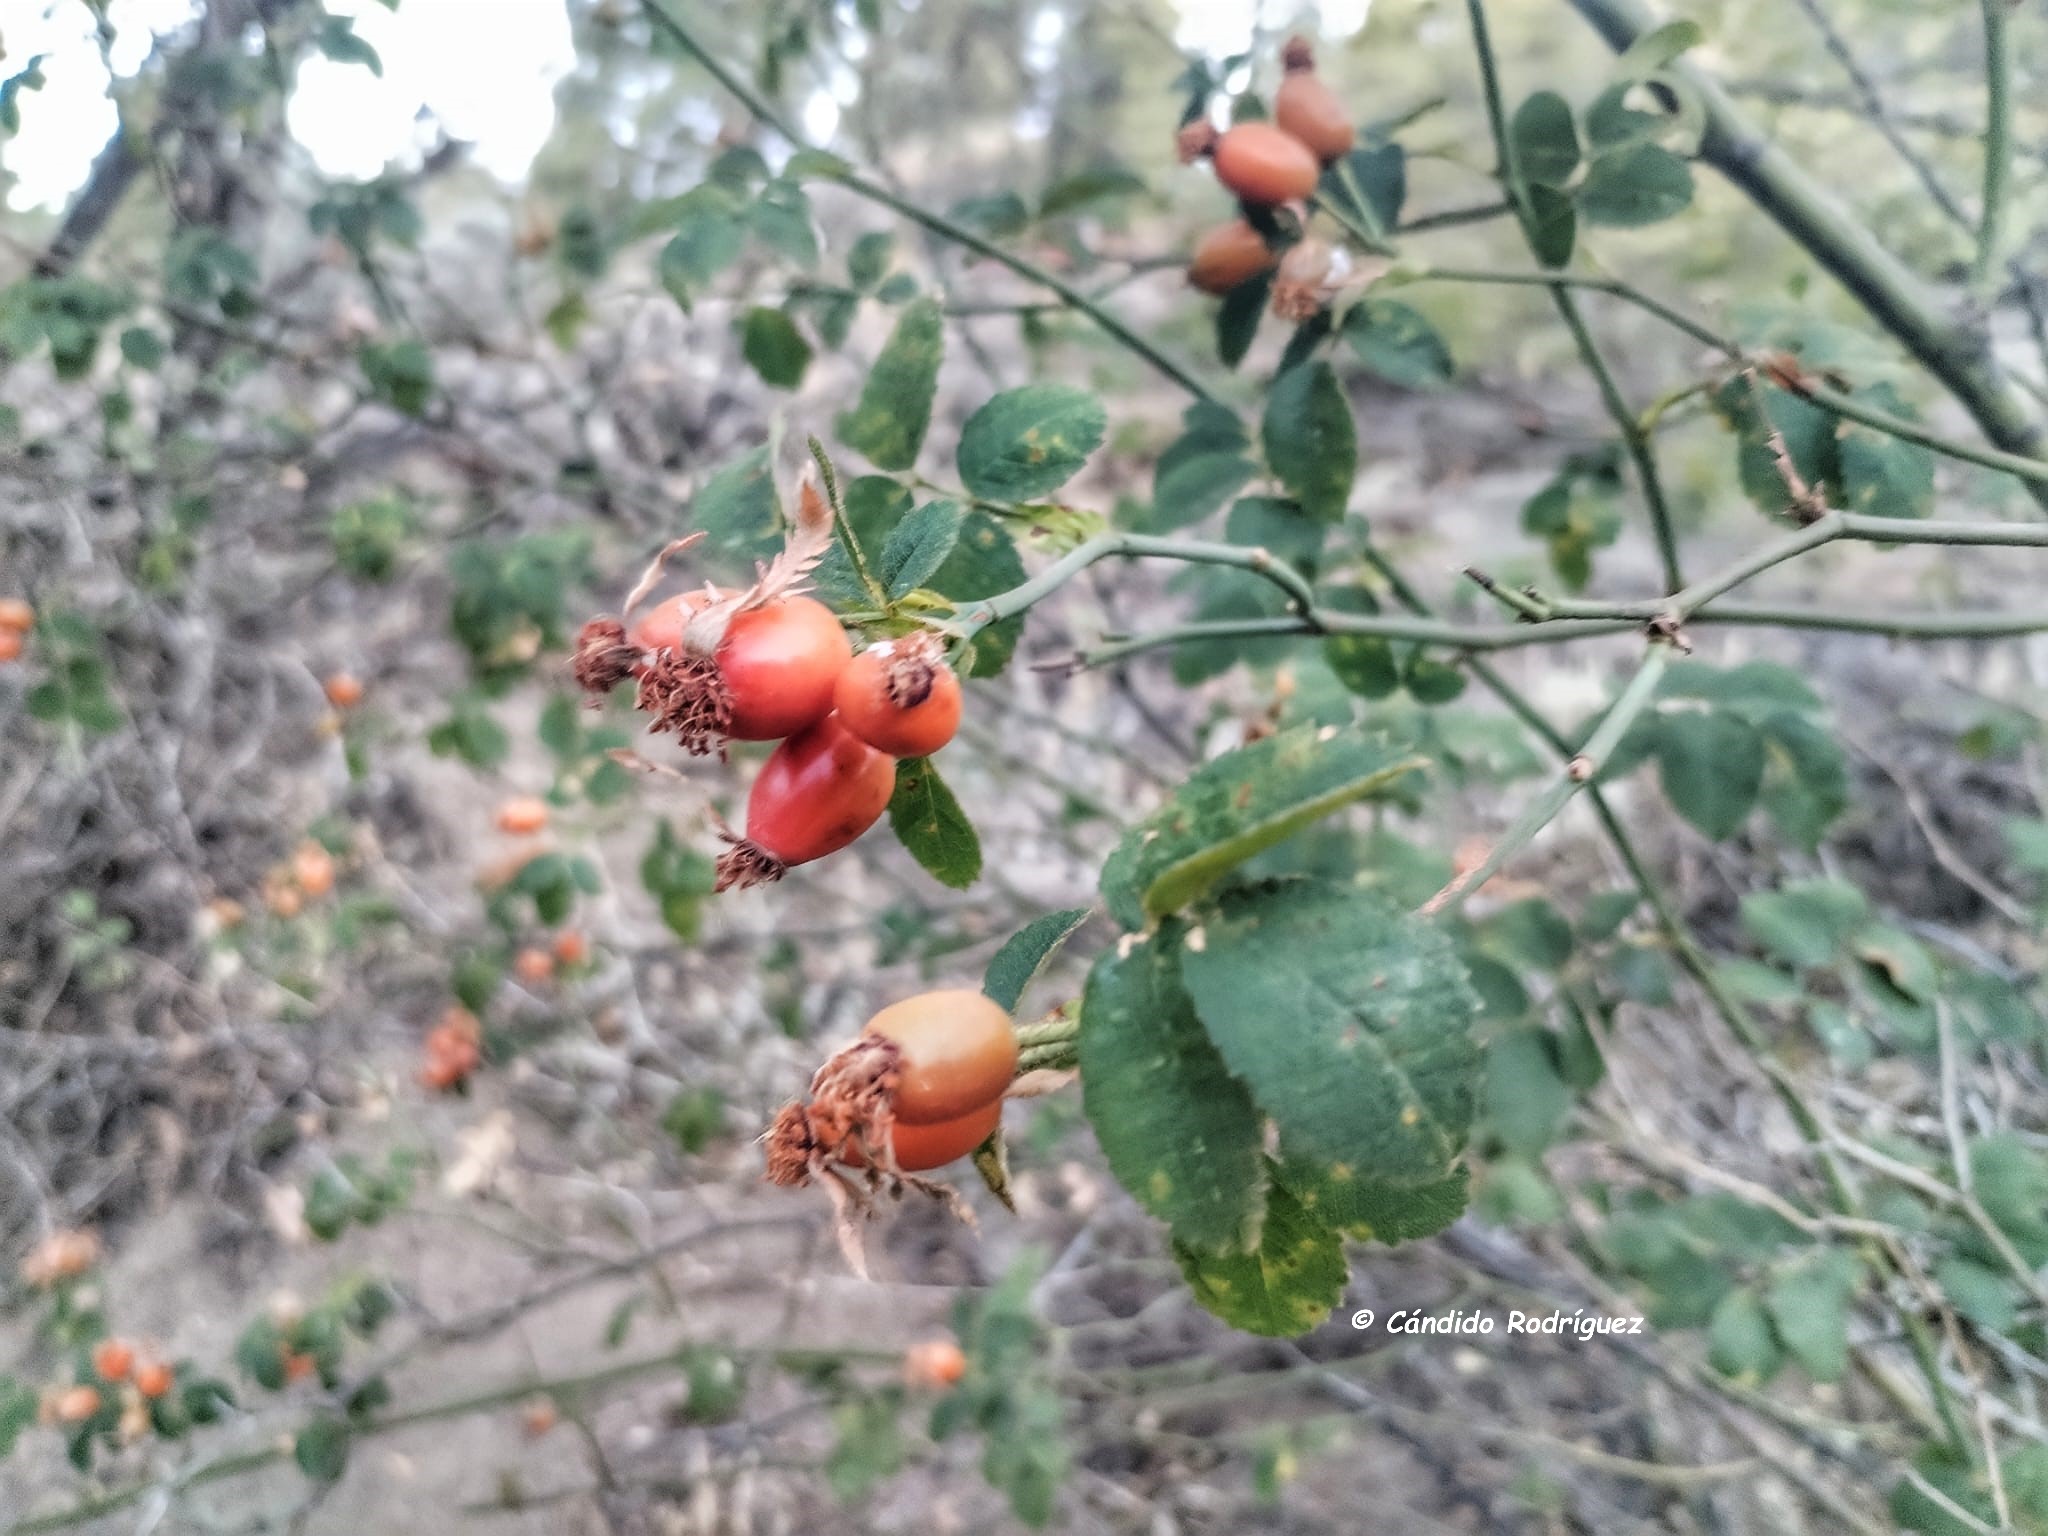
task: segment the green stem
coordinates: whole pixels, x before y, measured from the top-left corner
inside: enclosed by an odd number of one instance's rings
[[[1467,10],[1479,70],[1486,113],[1497,159],[1496,175],[1508,193],[1510,204],[1519,211],[1524,201],[1522,181],[1513,157],[1496,57],[1491,41],[1483,0],[1467,0]]]
[[[2008,41],[2008,25],[2011,0],[1982,0],[1985,41],[1987,112],[1983,141],[1983,194],[1973,279],[1980,288],[1991,281],[1998,267],[2012,166],[2011,105],[2011,59]]]
[[[1509,626],[1466,626],[1442,621],[1359,615],[1317,607],[1300,615],[1185,623],[1105,642],[1080,653],[1075,663],[1083,668],[1105,665],[1149,651],[1187,643],[1309,634],[1362,636],[1440,646],[1459,651],[1486,653],[1614,635],[1641,628],[1643,618],[1562,618]],[[2048,611],[2006,613],[1924,614],[1846,611],[1718,602],[1689,617],[1691,625],[1761,627],[1876,635],[1901,640],[1982,640],[2010,638],[2048,632]]]
[[[1489,881],[1586,787],[1652,699],[1668,665],[1672,646],[1654,642],[1634,676],[1581,749],[1570,756],[1553,782],[1527,806],[1479,864],[1458,875],[1423,906],[1423,913],[1431,915],[1459,906],[1469,894]]]
[[[1013,1031],[1021,1051],[1069,1043],[1078,1038],[1079,1028],[1079,1015],[1063,1012],[1035,1022],[1016,1026]]]
[[[1816,382],[1802,390],[1803,398],[1837,416],[1861,423],[1887,434],[1914,443],[1951,458],[2011,474],[2024,481],[2040,496],[2048,491],[2048,459],[1959,443],[1934,433],[1915,423],[1865,405],[1851,397]]]
[[[1627,404],[1614,377],[1597,346],[1572,295],[1566,289],[1553,287],[1550,295],[1585,364],[1596,380],[1604,405],[1618,429],[1635,470],[1651,520],[1667,591],[1677,592],[1684,584],[1673,517],[1664,493],[1652,443],[1634,410]]]
[[[1051,273],[944,216],[912,203],[849,165],[831,178],[836,184],[1002,266],[1055,294],[1069,307],[1086,316],[1117,341],[1196,398],[1207,401],[1215,397],[1199,379],[1080,290]],[[665,0],[642,0],[643,7],[655,27],[695,58],[756,117],[800,150],[813,147],[747,82],[725,65],[668,6]]]
[[[1520,616],[1536,624],[1562,619],[1633,619],[1675,627],[1688,620],[1714,600],[1766,570],[1826,544],[1844,540],[1892,545],[2048,547],[2048,524],[1943,520],[1911,521],[1835,511],[1778,540],[1761,546],[1717,573],[1662,598],[1621,601],[1557,599],[1533,592],[1516,592],[1503,587],[1481,572],[1470,568],[1466,574]]]
[[[1735,344],[1687,315],[1624,280],[1592,274],[1457,267],[1432,265],[1426,268],[1400,271],[1401,282],[1441,281],[1596,292],[1620,298],[1650,313],[1709,348],[1738,360],[1743,356]]]
[[[1298,611],[1306,612],[1314,607],[1314,588],[1298,571],[1263,548],[1133,534],[1105,534],[1085,542],[1018,587],[956,607],[956,629],[963,639],[969,639],[990,625],[1025,611],[1087,568],[1104,559],[1156,556],[1194,563],[1236,567],[1259,574],[1285,591]]]
[[[1400,234],[1418,234],[1444,228],[1456,227],[1485,222],[1514,212],[1513,206],[1504,200],[1471,206],[1452,208],[1418,216],[1400,225],[1396,232]]]

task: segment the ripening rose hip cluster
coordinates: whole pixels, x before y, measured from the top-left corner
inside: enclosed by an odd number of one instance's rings
[[[1272,307],[1285,319],[1305,319],[1325,306],[1347,274],[1347,257],[1317,238],[1303,237],[1279,247],[1268,236],[1279,229],[1272,212],[1290,208],[1299,226],[1325,167],[1349,153],[1356,142],[1355,124],[1341,102],[1315,72],[1313,50],[1304,38],[1290,38],[1281,55],[1285,74],[1275,96],[1271,121],[1243,121],[1221,132],[1204,119],[1182,128],[1178,145],[1183,162],[1208,157],[1218,181],[1238,198],[1248,214],[1212,228],[1198,241],[1186,272],[1191,286],[1220,296],[1277,268]]]
[[[691,754],[722,753],[728,741],[778,741],[749,793],[744,838],[727,835],[733,845],[718,863],[717,890],[778,880],[792,866],[824,858],[854,842],[880,818],[895,791],[897,758],[927,756],[951,741],[960,721],[963,694],[937,635],[927,630],[877,642],[856,655],[837,617],[819,601],[788,589],[820,550],[799,542],[824,508],[809,485],[791,546],[754,587],[743,592],[709,586],[665,599],[640,617],[594,618],[579,635],[575,665],[585,691],[601,696],[630,678],[651,732],[671,734]]]

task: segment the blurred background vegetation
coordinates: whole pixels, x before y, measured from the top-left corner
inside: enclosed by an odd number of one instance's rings
[[[38,619],[0,692],[0,1259],[0,1430],[0,1530],[887,1530],[1712,1531],[2048,1530],[2039,1264],[2048,1254],[2039,924],[2047,861],[2040,640],[1911,649],[1857,636],[1703,632],[1701,666],[1741,668],[1715,708],[1791,708],[1837,729],[1838,820],[1828,841],[1689,829],[1647,780],[1612,787],[1722,985],[1765,1019],[1782,1054],[1761,1068],[1734,1045],[1590,817],[1564,819],[1458,931],[1485,991],[1491,1041],[1472,1213],[1439,1241],[1362,1251],[1336,1319],[1300,1343],[1239,1336],[1195,1307],[1141,1212],[1108,1180],[1070,1092],[1010,1111],[1015,1216],[975,1188],[978,1232],[914,1202],[875,1233],[876,1282],[846,1275],[821,1201],[762,1186],[754,1136],[835,1038],[918,984],[971,985],[1001,940],[1038,915],[1091,904],[1105,851],[1199,759],[1277,724],[1359,717],[1427,742],[1445,769],[1416,804],[1364,813],[1289,855],[1425,897],[1533,792],[1546,749],[1446,666],[1385,698],[1354,698],[1315,641],[1200,647],[1074,674],[1054,665],[1102,635],[1243,609],[1241,588],[1102,567],[1033,614],[1015,667],[979,683],[945,769],[982,836],[983,879],[947,890],[881,835],[777,888],[711,899],[712,809],[736,821],[749,757],[647,776],[610,755],[643,740],[629,711],[581,711],[561,664],[570,635],[686,527],[718,531],[710,569],[742,574],[815,433],[829,444],[907,298],[929,293],[949,314],[930,468],[990,393],[1042,378],[1087,386],[1109,403],[1108,443],[1019,542],[1027,565],[1100,525],[1143,523],[1187,400],[1157,371],[1020,275],[791,164],[791,148],[630,0],[5,0],[0,27],[0,597],[32,600]],[[969,228],[1098,299],[1236,408],[1255,405],[1287,340],[1272,322],[1234,370],[1180,267],[1229,199],[1173,153],[1192,63],[1257,94],[1283,37],[1304,30],[1343,100],[1405,147],[1404,261],[1520,271],[1460,3],[665,2],[745,84],[895,197]],[[1657,551],[1614,462],[1614,431],[1543,288],[1419,283],[1400,292],[1441,338],[1419,375],[1344,362],[1361,465],[1334,561],[1395,556],[1450,618],[1493,617],[1459,567],[1616,596],[1654,588]],[[1985,65],[1976,0],[1685,0],[1706,41],[1690,56],[1997,347],[2040,390],[2048,21],[2015,6],[2011,278],[1971,284]],[[1699,166],[1683,216],[1598,236],[1589,261],[1745,338],[1801,331],[1951,437],[1974,429],[1851,299],[1731,186]],[[1670,399],[1656,441],[1689,547],[1726,559],[1761,536],[1697,346],[1631,307],[1598,304],[1597,331],[1634,405]],[[2032,557],[1833,552],[1773,579],[1782,598],[1989,612],[2042,589]],[[1799,1203],[1817,1170],[1769,1086],[1783,1072],[1894,1167],[1874,1222],[1926,1285],[1839,1267],[1850,1237]],[[1512,103],[1542,85],[1584,104],[1612,78],[1614,56],[1565,0],[1497,0],[1492,17]],[[1357,1308],[1649,1312],[1645,1338],[1405,1340],[1346,1326]],[[38,1409],[109,1331],[178,1363],[176,1408],[37,1428]],[[1606,697],[1624,642],[1504,658],[1504,675],[1572,732]],[[2031,1290],[1957,1235],[1976,1218],[1909,1177],[1944,1164],[1958,1091],[1988,1220],[2036,1266]],[[480,1020],[483,1070],[455,1096],[418,1083],[421,1042],[454,1008]],[[2025,516],[2015,479],[1943,460],[1922,513]],[[903,1379],[904,1347],[950,1330],[969,1359],[958,1387]],[[1028,999],[1027,1018],[1067,1000],[1109,930],[1095,919]],[[1899,1316],[1926,1320],[1961,1430],[1924,1393]],[[85,1229],[102,1257],[51,1283],[52,1236]],[[505,830],[512,796],[545,801],[544,829]]]

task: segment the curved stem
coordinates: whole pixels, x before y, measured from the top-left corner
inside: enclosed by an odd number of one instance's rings
[[[836,184],[998,264],[1057,295],[1069,307],[1086,316],[1125,347],[1199,400],[1214,400],[1211,391],[1187,369],[1130,328],[1085,293],[1041,267],[948,218],[905,199],[849,165],[829,175]],[[643,8],[657,29],[695,58],[756,117],[800,150],[813,147],[761,94],[724,64],[666,4],[666,0],[642,0]]]
[[[1087,541],[1044,569],[1038,575],[1005,592],[956,606],[956,631],[967,640],[991,624],[1024,612],[1093,564],[1105,559],[1156,556],[1192,563],[1221,565],[1244,569],[1264,577],[1286,592],[1297,611],[1306,613],[1315,607],[1313,587],[1298,571],[1263,548],[1133,534],[1106,534]]]

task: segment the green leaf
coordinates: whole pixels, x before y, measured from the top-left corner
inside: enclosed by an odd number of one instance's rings
[[[235,1349],[237,1368],[268,1391],[279,1391],[285,1384],[285,1372],[283,1363],[284,1339],[276,1325],[266,1318],[251,1324],[238,1338]]]
[[[982,510],[973,510],[964,518],[956,546],[927,586],[958,604],[1006,591],[1024,581],[1026,573],[1012,537],[997,519]],[[1019,614],[981,631],[974,640],[963,677],[990,677],[1000,674],[1007,665],[1023,626],[1025,615]]]
[[[1386,792],[1427,761],[1360,729],[1322,729],[1306,726],[1281,732],[1201,765],[1166,803],[1128,831],[1104,866],[1100,887],[1113,917],[1126,928],[1139,929],[1150,917],[1181,910],[1239,864],[1359,799]]]
[[[661,1127],[675,1142],[682,1152],[692,1155],[702,1152],[723,1130],[725,1123],[725,1099],[719,1089],[709,1084],[682,1089],[672,1097],[661,1118]]]
[[[1311,1159],[1290,1157],[1285,1146],[1273,1176],[1317,1220],[1356,1240],[1376,1240],[1390,1245],[1431,1236],[1449,1227],[1465,1211],[1469,1197],[1467,1169],[1460,1165],[1445,1179],[1417,1185],[1391,1183],[1360,1176],[1347,1168],[1333,1168]]]
[[[1305,575],[1314,575],[1328,534],[1327,527],[1303,516],[1300,506],[1285,498],[1265,496],[1243,497],[1233,505],[1225,525],[1225,539],[1232,544],[1249,548],[1264,548]],[[1361,588],[1340,588],[1331,590],[1349,592],[1371,604],[1371,596]],[[1342,611],[1377,612],[1375,605],[1346,608]]]
[[[1939,977],[1925,948],[1903,930],[1874,923],[1862,929],[1850,944],[1851,953],[1886,993],[1913,1005],[1933,1002],[1939,990]]]
[[[1163,459],[1159,467],[1151,512],[1144,525],[1150,532],[1176,531],[1209,518],[1227,503],[1257,474],[1257,466],[1233,448],[1180,458],[1169,466]]]
[[[982,233],[997,238],[1013,236],[1024,231],[1031,221],[1030,209],[1021,197],[1012,190],[1000,193],[971,197],[956,203],[948,210],[950,218]]]
[[[1456,665],[1442,661],[1418,650],[1411,655],[1403,672],[1402,681],[1411,697],[1424,706],[1436,706],[1451,702],[1462,694],[1466,685],[1465,673]]]
[[[956,546],[962,530],[964,515],[957,503],[941,499],[915,507],[891,529],[875,562],[875,574],[891,599],[898,599],[926,584],[940,570]]]
[[[848,279],[856,289],[865,292],[877,286],[887,271],[893,249],[894,237],[889,231],[868,231],[857,238],[849,252],[847,262]]]
[[[1926,447],[1845,419],[1836,425],[1843,507],[1850,512],[1897,518],[1922,518],[1931,512],[1934,492],[1934,456]],[[1891,389],[1879,384],[1858,394],[1880,408],[1911,420],[1914,415]]]
[[[998,394],[976,411],[965,424],[958,451],[958,464],[966,487],[976,496],[996,501],[1028,502],[1051,494],[1075,474],[1103,439],[1107,417],[1101,402],[1085,391],[1058,384],[1034,384]]]
[[[818,259],[817,239],[807,195],[796,182],[779,178],[764,185],[757,200],[747,211],[747,221],[756,237],[780,255],[806,269],[814,267]]]
[[[1573,954],[1574,941],[1570,923],[1552,903],[1541,897],[1531,897],[1511,904],[1478,924],[1474,932],[1482,945],[1515,966],[1560,972]]]
[[[694,941],[699,930],[701,903],[714,892],[716,876],[715,861],[677,838],[672,825],[665,819],[656,823],[655,839],[640,863],[642,884],[659,905],[665,923],[684,941]]]
[[[1593,161],[1577,194],[1577,209],[1591,224],[1625,228],[1641,227],[1660,222],[1684,210],[1691,202],[1693,191],[1691,171],[1683,159],[1654,143],[1637,143],[1602,155]]]
[[[1557,92],[1545,90],[1528,96],[1513,116],[1509,132],[1515,168],[1525,182],[1561,189],[1568,183],[1580,164],[1581,154],[1576,126],[1570,105]]]
[[[913,465],[928,429],[943,350],[942,313],[936,300],[925,298],[906,306],[864,386],[858,407],[838,418],[839,438],[882,469],[905,470]]]
[[[1743,897],[1740,914],[1745,928],[1773,955],[1802,970],[1832,963],[1848,939],[1864,924],[1869,914],[1868,901],[1856,887],[1837,879],[1815,879],[1788,883],[1777,891]]]
[[[708,547],[730,558],[736,572],[771,556],[781,543],[780,514],[766,446],[747,451],[720,467],[691,497],[686,518],[687,525],[708,534]]]
[[[1638,37],[1616,61],[1617,77],[1632,80],[1644,78],[1663,69],[1683,54],[1704,43],[1704,33],[1698,22],[1687,19],[1666,23]]]
[[[1470,1026],[1478,1005],[1445,932],[1350,884],[1304,881],[1230,890],[1193,916],[1181,960],[1183,979],[1207,1030],[1234,1074],[1248,1085],[1260,1108],[1276,1122],[1289,1154],[1366,1177],[1408,1184],[1439,1182],[1448,1175],[1469,1131],[1479,1057]]]
[[[1673,806],[1685,820],[1711,840],[1723,841],[1740,827],[1756,804],[1766,763],[1763,737],[1746,721],[1727,713],[1682,712],[1662,717],[1657,742],[1662,787]]]
[[[1781,711],[1817,712],[1823,705],[1801,673],[1777,663],[1758,660],[1724,668],[1696,660],[1686,660],[1672,665],[1657,693],[1661,699],[1697,699],[1738,713],[1759,724]]]
[[[34,1390],[10,1376],[0,1376],[0,1461],[10,1455],[21,1433],[37,1423],[40,1400]]]
[[[382,78],[383,68],[379,55],[370,44],[355,33],[353,18],[331,14],[323,17],[315,34],[314,43],[328,59],[344,64],[361,64],[375,76]]]
[[[2048,1158],[2007,1132],[1979,1139],[1971,1146],[1969,1156],[1975,1193],[1987,1213],[2033,1267],[2048,1264]]]
[[[793,389],[800,384],[813,354],[811,346],[798,331],[789,316],[783,310],[758,306],[748,309],[742,323],[742,354],[765,382],[776,387]]]
[[[1575,203],[1567,193],[1541,184],[1532,184],[1525,188],[1525,207],[1522,220],[1532,251],[1541,266],[1552,270],[1569,265],[1576,243],[1577,210]]]
[[[1391,643],[1383,637],[1351,634],[1332,634],[1323,643],[1324,658],[1339,682],[1348,690],[1366,699],[1384,699],[1398,690],[1401,681],[1399,665]],[[1378,611],[1372,595],[1359,588],[1331,588],[1319,594],[1324,604],[1340,611],[1370,613]]]
[[[1219,358],[1227,368],[1234,369],[1248,352],[1267,309],[1269,296],[1277,273],[1270,268],[1239,284],[1224,295],[1216,314],[1216,330]]]
[[[1573,1096],[1560,1075],[1554,1041],[1549,1031],[1539,1026],[1513,1030],[1493,1042],[1487,1056],[1485,1097],[1487,1122],[1503,1145],[1511,1152],[1532,1160],[1554,1142],[1572,1108]]]
[[[727,188],[708,183],[685,195],[677,204],[675,232],[658,258],[658,273],[665,287],[688,309],[687,289],[708,283],[738,259],[745,241],[745,227],[740,218],[740,203]]]
[[[892,829],[917,862],[943,884],[960,890],[969,886],[980,876],[983,852],[971,824],[927,757],[900,761],[889,811]]]
[[[1386,381],[1408,389],[1431,391],[1449,386],[1456,369],[1446,344],[1430,322],[1416,310],[1397,301],[1369,298],[1354,306],[1345,317],[1342,333],[1367,368]]]
[[[1168,587],[1175,593],[1190,592],[1198,597],[1191,618],[1198,623],[1277,618],[1286,612],[1287,600],[1278,587],[1249,572],[1230,568],[1190,568],[1173,578]],[[1291,636],[1244,637],[1223,635],[1189,640],[1175,647],[1171,660],[1172,677],[1183,687],[1190,687],[1242,663],[1253,665],[1276,665],[1295,648]]]
[[[876,1485],[896,1472],[903,1464],[906,1449],[897,1418],[898,1406],[894,1400],[862,1395],[836,1405],[831,1415],[837,1439],[824,1465],[826,1480],[836,1497],[849,1505],[866,1497]]]
[[[991,959],[985,972],[982,991],[1010,1012],[1015,1012],[1027,987],[1041,974],[1067,940],[1089,919],[1090,908],[1072,908],[1045,914],[1011,936]]]
[[[1341,1296],[1348,1272],[1338,1234],[1317,1220],[1282,1187],[1276,1185],[1270,1192],[1259,1248],[1248,1255],[1215,1255],[1176,1243],[1173,1251],[1193,1295],[1206,1308],[1235,1327],[1264,1336],[1291,1337],[1306,1333],[1323,1320]]]
[[[1969,1536],[2001,1528],[1982,1468],[1974,1457],[1966,1457],[1937,1441],[1927,1443],[1911,1463],[1924,1482],[1948,1502],[1939,1504],[1912,1481],[1901,1476],[1891,1489],[1888,1508],[1897,1530],[1925,1536]],[[1959,1519],[1950,1510],[1959,1507],[1970,1519]]]
[[[374,396],[406,414],[416,417],[423,416],[435,389],[435,373],[432,357],[419,341],[408,339],[390,343],[366,343],[359,348],[358,359]]]
[[[119,338],[120,349],[125,360],[133,366],[152,372],[160,365],[165,354],[165,343],[156,331],[143,326],[135,326],[124,329]]]
[[[1113,164],[1100,164],[1064,177],[1046,189],[1040,200],[1039,219],[1051,219],[1106,200],[1126,197],[1147,191],[1143,178],[1127,168]]]
[[[1764,1299],[1777,1335],[1786,1349],[1816,1382],[1838,1381],[1846,1369],[1848,1309],[1857,1278],[1857,1261],[1846,1251],[1831,1249],[1803,1260],[1781,1273],[1771,1282]]]
[[[1935,1264],[1934,1275],[1943,1292],[1959,1312],[1978,1328],[1994,1334],[2009,1335],[2017,1323],[2020,1297],[2016,1285],[2004,1272],[1953,1253],[1940,1258]]]
[[[806,145],[792,154],[784,166],[783,176],[791,182],[810,180],[840,180],[850,172],[851,166],[844,158],[830,151]]]
[[[1248,1091],[1230,1073],[1197,1017],[1178,975],[1178,954],[1187,930],[1171,920],[1149,940],[1128,940],[1103,954],[1091,970],[1083,1000],[1078,1044],[1084,1107],[1112,1172],[1145,1209],[1172,1226],[1175,1242],[1215,1253],[1243,1253],[1256,1245],[1266,1201],[1261,1119]]]
[[[1283,372],[1269,391],[1262,423],[1262,439],[1269,466],[1307,515],[1328,523],[1342,519],[1357,469],[1357,438],[1349,403],[1328,362],[1316,361]]]
[[[1406,193],[1406,152],[1400,144],[1391,142],[1353,149],[1341,162],[1327,167],[1318,194],[1355,218],[1363,215],[1378,231],[1391,231],[1397,226]],[[1354,185],[1364,198],[1363,209],[1351,193]]]
[[[1787,837],[1809,852],[1816,848],[1829,825],[1849,807],[1850,793],[1846,759],[1841,747],[1827,731],[1804,716],[1786,710],[1767,717],[1760,723],[1768,753],[1762,800],[1769,815]]]
[[[1743,1285],[1728,1292],[1715,1307],[1708,1325],[1708,1346],[1710,1362],[1724,1375],[1754,1383],[1766,1381],[1776,1370],[1782,1357],[1763,1302],[1754,1289]]]
[[[1782,471],[1772,429],[1807,489],[1842,485],[1837,419],[1808,401],[1770,384],[1753,385],[1746,375],[1736,375],[1714,392],[1715,410],[1736,434],[1738,475],[1745,494],[1765,513],[1777,518],[1793,511],[1793,494]]]
[[[318,1482],[332,1482],[339,1479],[347,1465],[352,1431],[342,1418],[323,1416],[312,1420],[299,1431],[293,1442],[293,1458],[306,1476]]]

